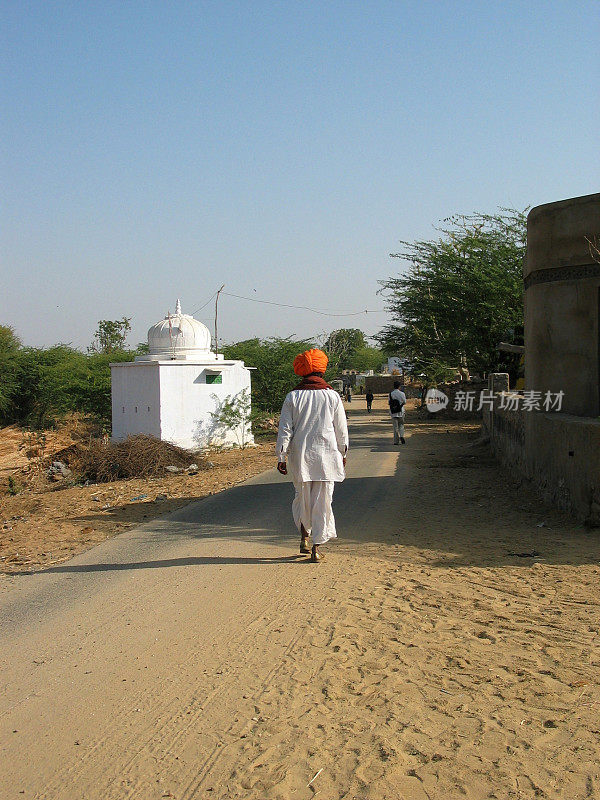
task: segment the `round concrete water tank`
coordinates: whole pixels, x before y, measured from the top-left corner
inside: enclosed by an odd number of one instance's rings
[[[564,392],[562,411],[573,415],[594,417],[600,415],[600,265],[594,257],[590,242],[600,241],[600,193],[539,206],[529,212],[527,224],[527,256],[524,271],[525,305],[525,389],[543,392]]]

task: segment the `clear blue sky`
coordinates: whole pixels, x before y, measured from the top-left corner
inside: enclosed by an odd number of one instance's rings
[[[1,2],[4,73],[2,107],[2,277],[0,323],[13,325],[26,344],[45,345],[61,341],[87,346],[99,319],[132,316],[132,344],[181,297],[184,312],[197,308],[224,282],[229,292],[334,311],[382,308],[377,281],[396,272],[402,265],[389,257],[400,241],[433,236],[433,225],[454,212],[493,211],[499,206],[524,207],[599,191],[600,2],[399,1],[161,2],[28,2]],[[229,342],[255,335],[310,335],[340,327],[360,327],[371,335],[385,323],[385,314],[335,319],[224,298],[220,310],[220,334]],[[208,307],[197,315],[209,322]]]

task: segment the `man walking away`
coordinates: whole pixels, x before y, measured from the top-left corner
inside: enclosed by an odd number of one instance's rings
[[[404,409],[406,402],[406,394],[400,390],[400,382],[395,381],[393,390],[389,395],[389,400],[390,414],[392,419],[394,435],[394,445],[405,444],[404,431]]]
[[[285,476],[289,467],[295,490],[292,510],[294,521],[301,534],[300,553],[311,553],[311,561],[317,562],[324,558],[318,547],[337,537],[332,506],[334,483],[344,481],[348,439],[346,418],[341,397],[323,380],[328,361],[326,354],[317,349],[311,349],[297,356],[293,363],[294,372],[304,380],[286,396],[281,413],[277,443],[278,471]],[[308,538],[312,534],[312,553],[308,546]]]
[[[369,390],[367,392],[365,397],[366,401],[367,412],[371,414],[372,404],[374,397],[373,393]]]

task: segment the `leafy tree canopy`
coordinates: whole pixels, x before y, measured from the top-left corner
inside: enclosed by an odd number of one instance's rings
[[[358,329],[340,329],[331,332],[324,342],[323,349],[327,353],[330,360],[330,369],[339,370],[356,368],[354,363],[354,359],[358,351],[365,348],[367,343],[363,332]]]
[[[44,427],[71,412],[90,414],[109,423],[111,416],[111,390],[110,361],[131,361],[136,353],[122,348],[130,321],[125,318],[115,321],[100,321],[94,346],[86,354],[66,344],[60,344],[47,348],[23,347],[11,328],[0,325],[0,422],[16,422],[34,427]]]
[[[355,352],[351,362],[351,368],[361,372],[365,372],[371,370],[375,372],[379,372],[385,360],[383,353],[379,348],[365,346],[357,349]]]
[[[0,415],[7,414],[14,404],[18,390],[17,361],[18,354],[21,347],[21,342],[11,327],[0,325]]]
[[[498,361],[497,344],[513,329],[523,323],[523,300],[522,267],[526,244],[526,218],[524,213],[511,209],[502,209],[496,214],[457,215],[446,220],[447,227],[440,229],[440,237],[432,241],[402,242],[403,250],[391,256],[409,261],[407,274],[392,277],[380,283],[393,321],[382,329],[377,338],[386,353],[405,356],[413,363],[415,374],[442,375],[464,364],[473,372],[482,372],[494,369]]]
[[[131,329],[131,318],[124,317],[119,320],[99,320],[94,339],[87,352],[96,353],[113,353],[113,352],[126,349],[126,339],[127,335]]]
[[[247,366],[256,368],[252,374],[252,399],[257,408],[270,412],[280,411],[285,395],[298,383],[298,377],[294,374],[292,366],[295,355],[315,346],[314,342],[307,340],[296,340],[289,337],[263,339],[255,338],[224,346],[223,351],[226,358],[243,360]]]
[[[0,325],[0,354],[13,353],[17,352],[21,346],[21,342],[15,333],[14,329],[9,326]]]

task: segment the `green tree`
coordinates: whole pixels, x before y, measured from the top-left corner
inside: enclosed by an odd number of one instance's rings
[[[0,325],[0,419],[5,419],[9,416],[18,397],[18,362],[21,346],[21,342],[11,327]]]
[[[135,352],[124,350],[120,350],[109,353],[95,353],[87,355],[86,362],[85,381],[81,383],[79,387],[78,408],[82,413],[89,414],[107,423],[111,422],[112,413],[111,380],[110,362],[125,362],[134,360]]]
[[[243,360],[247,366],[256,368],[252,374],[252,401],[256,408],[270,412],[279,411],[286,395],[300,381],[294,373],[292,363],[297,354],[316,345],[311,341],[295,340],[291,338],[273,338],[263,339],[254,338],[222,347],[225,358]]]
[[[496,214],[457,215],[448,219],[438,238],[432,241],[402,242],[404,250],[391,256],[407,260],[410,265],[407,273],[380,282],[393,320],[376,337],[386,352],[407,357],[413,364],[415,374],[438,375],[451,372],[462,364],[475,373],[494,369],[498,361],[497,346],[510,329],[523,323],[522,267],[526,244],[526,218],[524,213],[511,209],[502,209]]]
[[[67,414],[75,412],[91,415],[109,423],[111,417],[111,387],[110,362],[133,360],[136,352],[123,349],[125,337],[130,327],[128,318],[115,321],[100,321],[94,346],[88,349],[87,355],[65,343],[46,348],[23,347],[12,329],[6,326],[0,326],[0,418],[2,422],[17,422],[36,428],[42,428],[50,425]]]
[[[126,338],[131,329],[130,318],[123,317],[121,320],[100,320],[94,336],[94,340],[88,349],[89,353],[113,353],[113,352],[126,349]]]
[[[366,347],[366,340],[363,332],[358,329],[340,329],[331,332],[325,341],[323,347],[329,358],[330,362],[330,370],[336,371],[346,369],[356,368],[353,362],[358,351]]]
[[[351,361],[351,368],[361,372],[372,370],[375,372],[379,372],[385,360],[383,352],[378,348],[368,346],[364,346],[357,349]]]
[[[60,344],[49,348],[22,348],[18,354],[16,374],[16,391],[8,419],[37,428],[42,428],[53,424],[67,414],[76,412],[91,415],[109,423],[111,417],[111,388],[110,361],[131,361],[135,354],[129,351],[118,351],[111,353],[92,353],[87,355],[67,345]]]
[[[60,344],[49,348],[23,348],[19,360],[19,398],[15,416],[18,421],[27,423],[35,427],[42,427],[53,424],[55,420],[72,411],[80,410],[82,395],[86,380],[86,355],[67,345]]]

